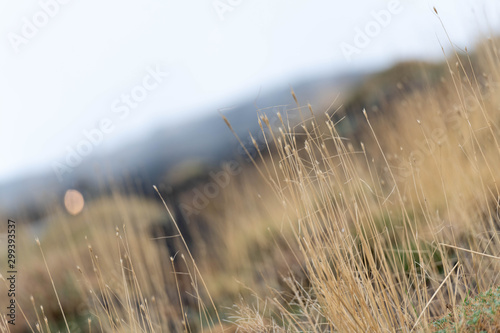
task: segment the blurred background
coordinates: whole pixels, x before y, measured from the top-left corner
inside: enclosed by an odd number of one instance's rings
[[[296,105],[290,92],[292,87],[301,105],[309,103],[318,114],[340,106],[348,114],[362,112],[356,101],[356,90],[374,73],[386,70],[399,63],[425,62],[429,64],[442,62],[451,46],[447,34],[458,49],[473,49],[476,41],[499,30],[498,1],[428,1],[385,1],[361,0],[349,2],[212,0],[191,2],[175,1],[70,1],[54,0],[26,1],[1,1],[0,14],[2,37],[0,52],[0,113],[0,155],[0,213],[14,218],[21,212],[34,221],[43,218],[42,208],[53,201],[62,203],[68,190],[76,190],[85,197],[105,191],[109,184],[133,184],[132,190],[150,195],[154,184],[171,193],[191,187],[188,182],[219,168],[222,161],[245,157],[244,151],[221,117],[226,116],[249,150],[254,149],[249,134],[259,132],[257,112],[273,115],[278,111],[293,118]],[[437,6],[442,22],[435,14],[433,6]]]

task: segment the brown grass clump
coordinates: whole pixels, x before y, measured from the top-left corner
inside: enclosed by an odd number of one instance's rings
[[[500,244],[498,212],[499,196],[496,165],[500,163],[498,96],[498,78],[496,70],[477,76],[488,68],[499,68],[495,44],[479,46],[482,68],[475,68],[467,55],[448,61],[450,76],[441,78],[442,83],[392,101],[392,108],[371,121],[372,116],[365,111],[366,125],[361,136],[366,143],[358,144],[340,136],[329,114],[323,125],[314,117],[302,122],[300,137],[286,122],[268,139],[275,144],[274,169],[264,165],[259,168],[282,206],[283,218],[293,231],[310,287],[299,290],[293,300],[294,310],[278,310],[284,322],[297,331],[348,331],[359,332],[429,330],[429,319],[456,307],[469,291],[478,292],[499,284]],[[264,116],[262,122],[268,124]]]

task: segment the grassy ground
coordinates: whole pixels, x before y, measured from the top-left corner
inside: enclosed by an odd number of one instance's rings
[[[446,65],[449,71],[437,80],[419,82],[419,86],[400,89],[401,82],[395,82],[396,91],[381,109],[358,110],[364,122],[356,137],[343,137],[337,130],[336,109],[321,115],[313,114],[309,106],[296,105],[303,117],[299,125],[287,123],[285,114],[279,127],[273,129],[265,116],[258,118],[265,137],[265,147],[206,207],[197,214],[185,217],[186,229],[174,215],[167,194],[159,192],[156,201],[116,191],[110,196],[91,200],[79,216],[70,216],[57,204],[49,208],[52,219],[35,242],[33,232],[26,226],[19,226],[19,287],[17,326],[13,328],[0,319],[0,332],[47,332],[58,331],[85,332],[236,332],[423,332],[441,330],[496,332],[499,324],[498,289],[500,282],[500,191],[498,185],[500,158],[500,94],[500,61],[495,40],[478,46],[473,64],[466,52],[449,55]],[[188,194],[184,203],[193,203]]]
[[[456,309],[450,309],[450,313],[437,320],[432,322],[432,326],[436,332],[496,332],[500,331],[500,286],[495,289],[491,289],[486,292],[480,294],[473,298],[467,297]]]

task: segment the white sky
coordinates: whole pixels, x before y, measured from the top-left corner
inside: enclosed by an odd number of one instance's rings
[[[30,19],[41,10],[40,3],[55,1],[0,0],[0,181],[63,159],[66,145],[74,146],[83,138],[82,130],[94,128],[103,116],[114,119],[115,131],[107,136],[99,149],[112,147],[122,139],[145,133],[159,123],[174,124],[200,115],[189,111],[204,105],[207,113],[231,105],[238,97],[256,95],[259,89],[269,90],[277,83],[290,82],[303,76],[379,65],[410,57],[442,58],[438,39],[447,44],[440,24],[431,8],[436,6],[454,42],[460,47],[473,46],[479,34],[489,35],[487,23],[498,32],[499,3],[494,0],[401,0],[403,12],[392,17],[391,22],[349,63],[343,57],[339,45],[343,42],[353,43],[356,27],[364,28],[372,19],[369,12],[387,8],[387,0],[332,1],[321,0],[243,0],[221,20],[213,7],[214,0],[181,1],[163,0],[68,0],[38,33],[16,52],[9,41],[9,33],[21,34],[24,18]],[[112,102],[142,82],[148,66],[154,68],[157,64],[171,75],[122,121],[111,112]],[[237,1],[222,0],[223,4]]]

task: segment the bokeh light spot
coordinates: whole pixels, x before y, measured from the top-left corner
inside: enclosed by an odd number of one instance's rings
[[[77,215],[83,210],[84,204],[84,200],[83,196],[80,192],[76,190],[71,189],[66,191],[64,198],[64,204],[67,211],[72,215]]]

